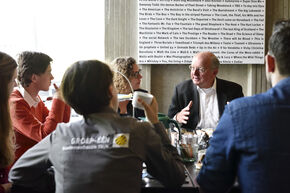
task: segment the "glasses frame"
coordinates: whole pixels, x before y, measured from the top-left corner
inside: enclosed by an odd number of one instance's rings
[[[197,67],[197,68],[190,65],[188,66],[191,71],[194,71],[195,69],[198,70],[199,73],[206,73],[204,72],[208,69],[201,67]]]
[[[139,71],[133,72],[131,73],[130,76],[136,78],[138,78],[139,74],[140,76],[141,74],[142,69],[137,70]]]

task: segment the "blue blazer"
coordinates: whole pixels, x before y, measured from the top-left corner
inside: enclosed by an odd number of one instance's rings
[[[266,92],[249,97],[240,98],[231,102],[226,108],[210,141],[210,145],[206,152],[202,167],[197,178],[198,184],[205,189],[205,192],[226,192],[233,184],[237,178],[240,187],[243,193],[289,193],[290,187],[289,179],[290,169],[289,165],[290,161],[290,142],[289,138],[290,134],[289,117],[290,119],[290,77],[281,80],[272,88]]]

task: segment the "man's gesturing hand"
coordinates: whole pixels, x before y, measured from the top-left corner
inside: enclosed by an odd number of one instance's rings
[[[190,101],[188,105],[178,113],[176,115],[176,120],[180,123],[187,124],[188,117],[190,113],[191,112],[189,112],[192,105],[192,101]]]

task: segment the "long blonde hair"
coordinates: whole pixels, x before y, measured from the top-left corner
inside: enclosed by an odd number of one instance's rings
[[[11,122],[8,102],[9,98],[9,90],[8,85],[12,80],[13,74],[17,66],[17,64],[15,60],[10,56],[5,53],[1,52],[0,53],[0,86],[1,90],[0,95],[0,168],[2,168],[11,165],[14,160],[14,152],[13,133],[12,126]]]

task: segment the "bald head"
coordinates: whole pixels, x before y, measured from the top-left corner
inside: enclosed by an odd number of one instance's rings
[[[197,60],[199,60],[203,61],[203,63],[207,64],[207,66],[213,69],[218,68],[219,68],[219,63],[220,65],[218,58],[211,52],[200,52],[198,53],[193,57],[192,64]]]

